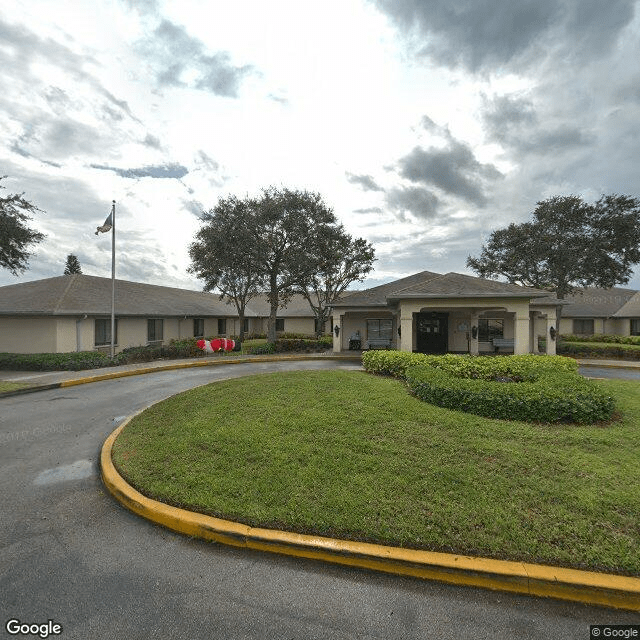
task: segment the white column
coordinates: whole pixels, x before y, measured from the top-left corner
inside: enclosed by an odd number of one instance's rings
[[[556,355],[556,342],[558,338],[557,316],[555,310],[547,312],[546,331],[546,355]],[[556,332],[556,340],[551,340],[551,330],[552,326]]]
[[[514,318],[514,354],[519,355],[526,354],[530,352],[529,346],[530,342],[530,336],[529,329],[530,321],[528,307],[525,310],[517,311]]]
[[[479,314],[476,312],[472,312],[470,317],[469,336],[470,339],[469,344],[469,351],[470,355],[479,355],[478,325],[478,318]],[[476,327],[476,338],[473,337],[473,327]]]
[[[412,352],[413,348],[413,314],[410,312],[401,312],[400,319],[400,327],[401,331],[400,342],[400,350],[403,351]]]

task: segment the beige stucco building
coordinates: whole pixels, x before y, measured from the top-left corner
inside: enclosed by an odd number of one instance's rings
[[[604,334],[625,336],[634,335],[640,335],[640,292],[632,289],[616,287],[608,289],[589,287],[568,296],[562,310],[560,325],[560,334],[587,335]]]
[[[424,271],[417,274],[365,290],[346,293],[333,305],[332,316],[323,329],[334,334],[334,351],[387,347],[408,351],[470,353],[537,353],[543,344],[547,353],[555,353],[555,334],[594,334],[640,335],[640,292],[629,289],[585,289],[560,302],[543,291],[455,273],[441,274]],[[110,345],[111,279],[77,274],[0,287],[0,352],[30,353],[108,350]],[[239,336],[240,322],[234,305],[220,301],[217,294],[116,280],[116,352],[133,345],[166,344],[171,340],[189,337]],[[315,334],[315,317],[307,301],[298,294],[277,312],[276,333]],[[269,305],[265,295],[249,301],[244,322],[245,334],[267,334]],[[558,308],[562,309],[558,332]]]
[[[109,350],[111,339],[111,279],[76,274],[0,287],[0,352],[21,353],[56,353],[78,351]],[[115,295],[116,330],[115,334],[116,352],[128,347],[151,344],[168,344],[171,340],[190,337],[235,336],[240,335],[240,321],[234,305],[220,301],[216,294],[116,280]],[[276,322],[277,333],[301,333],[313,335],[315,325],[312,310],[302,296],[295,296],[285,308],[279,310]],[[265,296],[251,300],[245,316],[245,334],[264,334],[267,330],[269,308]]]
[[[405,351],[432,353],[460,353],[507,352],[521,354],[538,352],[539,338],[545,338],[545,351],[555,355],[556,311],[560,302],[543,291],[454,273],[442,274],[425,271],[409,277],[342,297],[333,307],[334,351],[342,351],[359,345],[364,349],[382,347],[390,347]]]

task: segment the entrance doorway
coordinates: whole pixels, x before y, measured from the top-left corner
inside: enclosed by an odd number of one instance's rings
[[[417,351],[423,353],[429,353],[434,354],[447,353],[448,349],[448,313],[427,312],[429,313],[418,313],[416,317]]]

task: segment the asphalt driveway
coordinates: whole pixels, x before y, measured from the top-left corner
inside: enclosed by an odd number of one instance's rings
[[[103,440],[126,416],[169,395],[211,381],[254,373],[309,368],[358,368],[354,363],[327,360],[251,364],[168,371],[0,399],[0,475],[3,508],[0,513],[0,606],[3,637],[10,637],[4,623],[12,617],[31,624],[52,620],[62,625],[62,638],[254,638],[339,639],[364,638],[589,639],[589,624],[640,622],[637,614],[428,582],[215,545],[184,537],[148,523],[120,507],[105,491],[99,478],[98,459]]]

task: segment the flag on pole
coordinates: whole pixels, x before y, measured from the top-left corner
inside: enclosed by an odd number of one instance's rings
[[[112,217],[113,213],[112,211],[107,218],[102,226],[98,226],[95,235],[97,235],[102,232],[107,232],[111,230],[112,229],[113,221]]]

